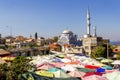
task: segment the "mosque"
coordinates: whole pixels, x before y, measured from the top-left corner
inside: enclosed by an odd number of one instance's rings
[[[90,11],[88,8],[87,13],[87,34],[85,34],[83,38],[82,37],[81,41],[77,39],[77,35],[73,34],[73,32],[69,30],[68,29],[63,31],[59,38],[58,43],[62,46],[66,45],[67,43],[69,45],[80,46],[80,48],[82,51],[81,52],[86,54],[90,56],[90,55],[93,51],[95,47],[102,45],[103,40],[102,37],[98,37],[96,33],[96,27],[93,28],[94,32],[94,33],[95,34],[91,35],[90,26],[91,26],[90,22],[91,18],[90,15]]]
[[[59,44],[61,45],[70,44],[74,44],[75,45],[77,41],[77,35],[74,35],[72,31],[68,30],[64,30],[61,35],[58,41]]]

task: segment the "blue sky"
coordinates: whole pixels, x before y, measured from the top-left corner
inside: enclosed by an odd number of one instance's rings
[[[91,14],[91,33],[93,33],[92,28],[93,30],[93,26],[97,26],[97,34],[98,36],[102,36],[104,38],[108,38],[111,40],[120,40],[119,33],[120,35],[120,8],[120,0],[0,0],[0,33],[4,36],[10,35],[10,31],[12,28],[12,35],[16,36],[18,35],[22,35],[28,37],[36,32],[40,35],[38,36],[43,36],[47,38],[50,37],[50,38],[54,36],[59,36],[62,32],[64,30],[67,28],[69,29],[79,36],[80,38],[83,37],[84,34],[86,34],[86,28],[87,24],[86,20],[86,15],[88,7],[89,6]]]

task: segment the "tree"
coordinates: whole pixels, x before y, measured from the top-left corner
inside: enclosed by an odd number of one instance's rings
[[[120,60],[120,53],[117,53],[116,56],[117,59]]]
[[[0,77],[0,80],[21,80],[21,76],[23,73],[27,73],[29,69],[30,70],[31,70],[33,66],[32,67],[29,63],[30,59],[28,59],[22,56],[18,56],[20,57],[16,57],[13,61],[8,64],[7,63],[3,64],[0,64],[0,72],[2,73],[3,77]]]
[[[54,36],[53,39],[54,42],[57,42],[58,40],[58,36]]]
[[[90,55],[95,58],[103,56],[103,55],[105,52],[105,47],[101,46],[97,46],[99,47],[96,47],[93,53],[93,54]]]
[[[115,47],[113,45],[109,44],[103,44],[103,47],[105,47],[105,51],[103,55],[103,57],[107,57],[107,53],[108,53],[108,57],[114,56],[113,55],[113,50]]]

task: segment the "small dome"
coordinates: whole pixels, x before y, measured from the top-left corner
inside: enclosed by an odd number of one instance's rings
[[[64,29],[63,34],[69,34],[73,33],[73,32],[69,30],[65,30]]]
[[[89,36],[91,35],[87,34],[83,36],[85,37],[83,38],[86,38],[91,37]]]

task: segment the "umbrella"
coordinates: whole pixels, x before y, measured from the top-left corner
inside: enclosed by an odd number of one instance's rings
[[[34,72],[38,75],[49,77],[54,77],[54,74],[52,72],[44,71],[46,70],[43,70],[39,71]]]
[[[114,68],[110,66],[103,66],[102,68],[109,70],[112,70]]]
[[[66,65],[60,68],[66,71],[73,71],[78,70],[76,68],[70,65]]]
[[[88,72],[83,76],[85,77],[89,76],[94,75],[102,76],[102,73],[94,72]]]
[[[102,57],[95,58],[98,60],[102,60],[106,58],[103,57]]]
[[[61,61],[66,63],[67,62],[71,62],[71,60],[66,58],[62,59],[61,60]]]
[[[96,72],[103,73],[105,72],[105,69],[101,68],[98,68],[96,71]]]
[[[55,58],[54,61],[57,62],[62,62],[59,58]]]
[[[104,77],[96,75],[92,75],[90,76],[85,77],[81,80],[109,80],[105,77]]]
[[[114,61],[110,59],[109,59],[104,59],[100,61],[103,63],[110,63]]]
[[[49,72],[55,72],[61,70],[64,72],[67,72],[65,70],[58,68],[53,68],[46,70]]]
[[[67,74],[66,75],[65,71],[61,70],[57,70],[57,71],[51,73],[53,73],[55,78],[69,78],[71,76]]]
[[[98,66],[90,65],[86,65],[85,68],[96,69],[101,67]]]
[[[78,71],[81,71],[86,73],[87,72],[94,72],[96,71],[91,69],[85,68],[78,68]]]
[[[66,56],[66,54],[58,54],[57,56],[61,58],[67,57]]]
[[[109,80],[120,80],[120,72],[118,71],[114,71],[114,72],[103,74],[103,77],[107,77],[108,79]]]
[[[97,63],[93,65],[97,66],[101,66],[99,67],[106,66],[106,65],[101,63]]]
[[[120,65],[120,60],[116,60],[111,63],[112,64],[116,64]]]
[[[2,59],[5,61],[12,61],[16,58],[14,57],[3,57]]]
[[[70,76],[75,77],[81,77],[81,78],[86,74],[84,72],[76,71],[72,71],[68,73]]]
[[[59,62],[54,62],[56,63],[52,63],[55,67],[62,68],[60,67],[65,66],[65,63]]]
[[[79,61],[74,61],[72,62],[68,62],[64,63],[67,64],[76,65],[80,63]]]
[[[111,70],[105,70],[105,73],[111,73],[116,71],[120,71],[117,69],[113,69]]]
[[[42,70],[47,70],[51,68],[52,68],[56,67],[52,64],[48,63],[42,63],[44,64],[37,65],[37,70],[44,69]]]

